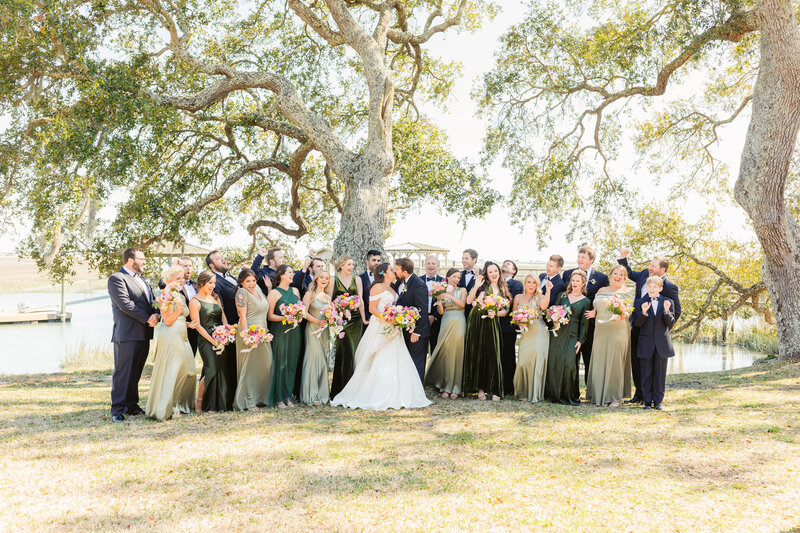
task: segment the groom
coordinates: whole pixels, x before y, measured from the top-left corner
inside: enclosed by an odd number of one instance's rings
[[[394,269],[397,279],[396,289],[398,294],[397,305],[412,307],[418,308],[420,316],[417,322],[413,333],[403,332],[406,345],[419,374],[420,380],[424,383],[425,366],[427,354],[427,340],[430,334],[430,326],[428,316],[428,287],[419,277],[414,274],[414,262],[408,258],[401,258],[396,260]]]

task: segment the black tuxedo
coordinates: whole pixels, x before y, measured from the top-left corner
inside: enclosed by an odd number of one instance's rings
[[[153,337],[153,329],[147,323],[150,316],[157,312],[153,306],[154,298],[149,286],[143,287],[137,279],[123,269],[109,276],[107,287],[112,306],[113,321],[112,340],[114,347],[114,373],[112,379],[111,402],[111,412],[112,416],[138,412],[141,408],[138,404],[139,400],[138,385],[148,355],[150,341]]]
[[[499,319],[501,328],[501,362],[503,374],[503,389],[507,395],[513,394],[513,380],[516,369],[516,342],[517,334],[516,327],[511,322],[510,311],[513,306],[514,297],[522,293],[524,288],[522,283],[512,278],[506,281],[511,297],[511,304],[508,315]]]
[[[555,274],[551,280],[553,286],[551,290],[548,306],[554,305],[558,295],[567,290],[561,275]],[[539,275],[540,288],[543,295],[546,293],[546,289],[544,281],[547,273],[543,273]]]
[[[627,258],[620,258],[617,262],[626,268],[629,278],[636,283],[636,287],[634,299],[638,300],[643,297],[642,292],[645,287],[647,278],[649,277],[649,270],[634,271],[629,265]],[[677,286],[668,280],[665,275],[661,295],[673,301],[675,321],[677,321],[681,313],[681,309],[679,297],[679,290]],[[641,385],[641,376],[640,361],[638,357],[632,357],[632,376],[636,390],[633,399],[642,400]],[[640,332],[640,328],[635,324],[632,315],[631,320],[631,354],[638,354],[638,341]]]
[[[465,298],[475,285],[476,278],[472,271],[467,271],[466,269],[461,271],[461,277],[457,286],[465,289]],[[466,317],[468,318],[473,306],[472,304],[466,304],[464,309]],[[470,272],[472,277],[467,284],[466,280],[467,276],[467,272]]]
[[[264,257],[257,253],[250,268],[256,273],[258,287],[259,286],[265,295],[268,294],[268,288],[264,280],[265,278],[269,278],[271,283],[276,272],[277,271],[269,266],[262,267],[262,264]]]
[[[364,296],[364,302],[363,300],[365,314],[365,318],[366,322],[370,322],[371,314],[369,310],[369,298],[370,290],[372,282],[370,280],[368,271],[365,271],[359,276],[362,282],[362,293]],[[364,324],[363,327],[362,332],[366,331],[368,324]]]
[[[298,270],[294,272],[293,280],[290,286],[298,289],[298,291],[300,294],[300,299],[302,300],[306,293],[310,284],[313,282],[313,279],[309,272],[301,270]],[[305,321],[300,323],[301,325],[305,323]]]
[[[587,332],[585,342],[580,346],[579,358],[583,358],[584,368],[584,380],[588,385],[588,372],[593,344],[595,325],[595,319],[588,319]],[[603,287],[610,286],[608,276],[600,272],[593,268],[587,278],[587,283],[586,290],[589,300],[593,302],[598,290]],[[563,273],[562,278],[566,286],[565,290],[569,290],[571,276],[576,269],[569,269]]]
[[[398,292],[398,305],[414,307],[419,310],[420,317],[416,323],[414,332],[421,337],[414,343],[410,342],[411,333],[404,330],[403,334],[406,345],[419,374],[421,381],[424,385],[424,377],[427,354],[427,340],[430,335],[430,329],[427,310],[428,298],[428,292],[427,285],[414,273],[406,281],[404,289],[402,283],[397,284]]]
[[[228,324],[238,324],[239,318],[238,312],[235,303],[235,296],[238,289],[238,286],[227,281],[223,275],[215,271],[216,283],[214,291],[220,298],[225,316],[227,320]],[[229,411],[232,406],[237,384],[238,375],[236,358],[237,358],[235,342],[225,346],[222,356],[224,359],[221,364],[224,368],[224,373],[228,387],[228,396],[226,399],[226,407]]]
[[[437,309],[436,302],[433,298],[429,296],[428,299],[430,303],[430,307],[429,316],[433,316],[434,320],[430,326],[429,347],[429,352],[432,354],[435,349],[437,343],[441,325],[441,316]],[[429,277],[425,274],[419,277],[426,285],[429,280],[440,282],[444,281],[446,279],[437,274],[432,277]],[[430,290],[427,291],[430,295]]]
[[[640,380],[642,391],[642,399],[646,402],[659,404],[663,401],[668,358],[675,356],[670,331],[675,321],[673,301],[660,294],[655,312],[650,308],[646,314],[642,312],[642,304],[650,301],[649,296],[636,301],[633,317],[634,324],[639,328],[639,336],[636,357],[639,361],[640,369]],[[668,313],[664,311],[664,304],[668,301],[671,307]]]

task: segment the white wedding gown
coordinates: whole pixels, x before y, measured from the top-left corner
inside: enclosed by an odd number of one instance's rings
[[[389,340],[381,331],[387,326],[373,316],[358,345],[355,355],[355,369],[352,377],[341,392],[331,401],[331,405],[370,410],[377,410],[426,407],[432,403],[426,396],[416,368],[405,345],[402,333]],[[370,297],[370,301],[379,300],[378,308],[394,303],[393,293],[385,291]]]

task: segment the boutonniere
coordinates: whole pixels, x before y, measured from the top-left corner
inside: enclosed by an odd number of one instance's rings
[[[407,287],[408,286],[404,285],[401,290],[400,293],[401,294],[405,293],[407,291]]]
[[[589,283],[593,285],[597,283],[596,279],[591,279],[590,278]]]

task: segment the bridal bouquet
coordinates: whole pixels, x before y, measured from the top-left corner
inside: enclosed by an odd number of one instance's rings
[[[413,332],[417,321],[420,317],[419,309],[413,307],[409,307],[398,305],[388,305],[377,315],[380,320],[388,323],[387,327],[383,329],[381,333],[387,336],[396,331],[405,330]]]
[[[514,311],[511,316],[511,323],[520,327],[519,332],[523,333],[527,331],[529,326],[539,320],[540,314],[539,309],[532,309],[523,306]]]
[[[499,312],[504,309],[508,309],[510,302],[509,300],[503,297],[482,292],[476,299],[476,305],[480,310],[486,312],[482,318],[488,318],[492,319],[496,317]]]
[[[250,326],[246,331],[242,331],[241,334],[243,341],[247,348],[242,350],[242,353],[247,353],[265,341],[270,343],[273,339],[273,335],[267,332],[263,326],[255,324]]]
[[[429,295],[434,298],[437,298],[438,296],[447,292],[452,292],[452,289],[447,290],[449,286],[446,280],[441,281],[433,282],[430,290],[429,291]]]
[[[551,330],[556,337],[557,335],[557,330],[563,325],[568,324],[571,313],[571,308],[568,306],[558,305],[554,305],[547,308],[545,312],[545,316],[552,324]]]
[[[319,337],[326,327],[329,327],[332,334],[342,339],[345,335],[343,330],[345,322],[344,316],[339,311],[333,303],[322,307],[323,318],[328,324],[312,332]]]
[[[288,330],[294,329],[302,321],[306,313],[305,306],[302,302],[298,302],[289,305],[285,304],[281,304],[279,308],[284,317],[282,323],[283,325],[292,324],[292,327]]]
[[[348,293],[344,293],[333,300],[333,304],[345,320],[352,320],[352,311],[357,311],[361,302],[358,295],[351,295]]]
[[[624,319],[630,316],[632,312],[632,300],[628,298],[622,298],[615,294],[608,300],[608,308],[611,313]]]
[[[158,296],[155,299],[154,307],[168,313],[177,309],[179,305],[183,304],[183,298],[177,287],[167,287],[159,292]]]
[[[215,328],[211,335],[213,339],[219,343],[219,346],[214,348],[218,355],[221,355],[226,345],[235,342],[235,336],[237,328],[236,325],[220,325]]]

